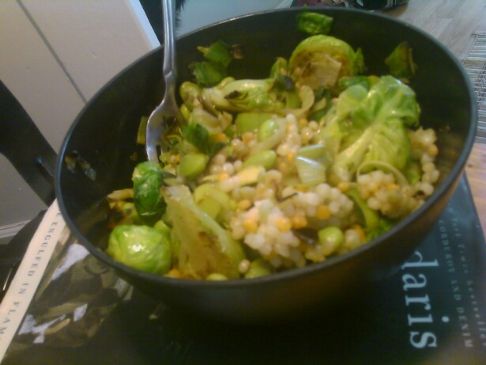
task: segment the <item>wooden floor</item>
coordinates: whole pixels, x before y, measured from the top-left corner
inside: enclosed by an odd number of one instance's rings
[[[486,0],[410,0],[408,5],[389,11],[388,13],[413,24],[432,34],[448,47],[459,59],[464,58],[471,44],[473,32],[486,32]],[[486,232],[486,145],[476,143],[467,164],[466,171],[484,232]]]

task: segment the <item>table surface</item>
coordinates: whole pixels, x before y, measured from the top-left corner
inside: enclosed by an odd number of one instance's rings
[[[466,55],[471,43],[473,32],[486,32],[486,0],[467,0],[463,1],[451,0],[410,0],[408,5],[391,10],[389,14],[411,23],[430,33],[443,43],[460,59]],[[486,144],[475,143],[466,167],[466,173],[470,183],[473,196],[483,229],[486,233]]]

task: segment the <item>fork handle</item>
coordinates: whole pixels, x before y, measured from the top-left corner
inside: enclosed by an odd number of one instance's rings
[[[162,0],[162,4],[164,21],[164,48],[163,71],[164,78],[167,84],[173,84],[176,79],[175,54],[174,49],[175,45],[174,34],[174,16],[175,12],[174,3],[172,0]],[[171,83],[167,83],[170,79]]]

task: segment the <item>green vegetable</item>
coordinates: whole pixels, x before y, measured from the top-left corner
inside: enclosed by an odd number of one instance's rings
[[[179,89],[179,93],[183,101],[184,105],[186,105],[189,110],[191,110],[198,105],[200,96],[202,91],[201,87],[192,82],[186,81],[181,84]]]
[[[173,225],[173,233],[180,244],[178,255],[179,269],[185,277],[203,279],[212,273],[219,273],[231,279],[239,277],[238,265],[244,257],[244,253],[240,244],[232,239],[230,233],[224,229],[212,218],[205,213],[196,205],[188,188],[184,186],[175,186],[166,188],[167,214],[168,218]]]
[[[367,91],[368,89],[379,81],[379,77],[372,75],[368,76],[359,75],[355,76],[350,76],[342,77],[338,82],[338,89],[340,92],[354,85],[360,85],[366,89]]]
[[[273,89],[274,83],[273,79],[254,80],[247,79],[235,80],[226,83],[222,83],[214,87],[203,89],[202,96],[207,103],[212,105],[219,110],[225,110],[233,112],[281,112],[285,105],[285,103],[275,89]]]
[[[221,205],[216,201],[210,198],[208,198],[201,201],[197,204],[200,209],[202,210],[212,218],[216,220],[216,221],[220,221],[219,220],[218,218],[222,211]]]
[[[323,14],[312,12],[302,12],[297,15],[297,28],[301,31],[312,35],[319,34],[328,34],[331,30],[333,19],[330,17]]]
[[[224,144],[217,142],[212,141],[209,133],[207,129],[201,125],[197,123],[191,123],[182,127],[182,135],[185,140],[197,148],[201,152],[209,156],[212,156],[218,152],[224,145]]]
[[[368,241],[369,241],[379,236],[380,236],[389,230],[393,227],[395,223],[392,221],[384,218],[380,218],[377,225],[372,229],[368,229],[366,233],[366,237]]]
[[[165,210],[165,203],[160,193],[160,190],[163,184],[164,173],[157,163],[147,161],[138,164],[135,168],[132,177],[134,193],[134,202],[138,215],[143,219],[149,222],[157,219],[162,215]]]
[[[188,107],[184,104],[182,104],[179,109],[181,114],[185,121],[188,121],[190,119],[191,115],[191,113]]]
[[[243,162],[243,167],[252,166],[261,166],[268,170],[272,168],[276,164],[277,155],[275,151],[271,150],[264,150],[250,156]]]
[[[178,167],[178,174],[188,179],[194,179],[202,173],[205,169],[209,159],[207,155],[200,153],[191,153],[183,156]]]
[[[267,119],[267,120],[263,122],[258,130],[258,139],[259,141],[263,141],[267,139],[276,134],[276,133],[279,129],[279,121],[274,119]]]
[[[123,224],[142,224],[141,218],[137,213],[134,203],[120,200],[121,201],[110,202],[110,212],[109,221],[109,225],[112,226]]]
[[[265,260],[261,259],[256,259],[250,263],[250,266],[248,270],[245,275],[245,278],[249,279],[251,278],[255,278],[268,275],[272,273],[272,268]]]
[[[360,85],[354,85],[341,93],[337,99],[336,103],[327,114],[324,121],[324,128],[321,130],[319,138],[326,147],[331,157],[335,157],[345,144],[345,136],[349,140],[355,135],[361,133],[362,129],[355,121],[351,119],[352,115],[358,108],[367,95],[367,90]]]
[[[309,145],[302,147],[298,150],[297,155],[303,157],[315,160],[319,160],[325,158],[327,153],[327,150],[325,145],[321,143],[310,145]]]
[[[232,59],[232,56],[230,51],[230,47],[221,41],[213,42],[209,47],[198,47],[198,49],[203,55],[206,61],[196,62],[191,64],[190,67],[198,85],[205,86],[214,86],[223,80],[227,75],[227,69]]]
[[[327,88],[333,88],[341,77],[346,76],[352,76],[361,72],[364,68],[364,64],[362,55],[360,51],[354,51],[349,44],[341,40],[331,36],[321,35],[316,35],[304,39],[294,50],[290,58],[289,63],[290,72],[293,79],[303,85],[306,85],[315,90],[323,86]]]
[[[238,135],[240,135],[246,132],[253,132],[259,129],[263,122],[267,121],[267,120],[271,119],[272,115],[271,113],[255,112],[243,112],[236,115],[235,119],[236,131]]]
[[[219,83],[223,79],[227,76],[227,71],[222,65],[204,61],[191,64],[190,67],[197,83],[198,84],[204,86],[213,86]]]
[[[354,202],[363,220],[366,232],[373,232],[379,227],[380,223],[380,218],[377,212],[371,209],[360,195],[356,189],[350,189],[347,194]]]
[[[417,66],[413,60],[412,49],[407,42],[403,42],[399,44],[385,60],[385,64],[388,66],[390,74],[395,77],[403,80],[407,82],[416,74]]]
[[[283,76],[289,76],[288,63],[286,59],[282,57],[277,57],[277,58],[271,68],[270,74],[270,78],[272,79],[276,79]]]
[[[206,280],[213,281],[223,281],[228,279],[225,275],[218,273],[210,273],[206,278]]]
[[[228,195],[214,184],[208,183],[198,186],[194,191],[193,196],[195,203],[203,210],[213,218],[218,221],[223,218],[220,214],[227,212],[232,211],[234,203]]]
[[[404,172],[406,178],[409,183],[413,185],[420,181],[422,175],[422,171],[420,165],[417,161],[414,161],[410,160],[406,167]]]
[[[405,128],[417,126],[420,110],[415,98],[415,93],[406,85],[391,76],[384,76],[367,91],[362,85],[353,85],[340,94],[335,107],[329,114],[327,122],[320,135],[320,139],[329,148],[334,159],[330,169],[331,179],[335,184],[341,181],[350,181],[362,164],[389,165],[398,170],[402,170],[408,162],[410,155],[410,142]]]
[[[147,226],[119,225],[111,232],[108,244],[107,253],[117,261],[133,268],[147,272],[159,274],[164,274],[170,269],[171,263],[171,254],[170,243],[166,236],[158,230]]]
[[[247,185],[252,185],[258,182],[261,175],[265,170],[262,166],[256,166],[252,165],[245,168],[229,179],[236,179],[237,183],[239,187]],[[227,180],[220,183],[220,187],[223,191],[227,191],[225,183]]]
[[[171,229],[163,220],[159,220],[154,224],[153,228],[157,230],[163,234],[167,241],[171,242]]]
[[[208,47],[203,47],[201,46],[196,48],[204,55],[205,59],[215,64],[218,64],[225,68],[228,67],[232,60],[232,56],[230,52],[230,48],[227,44],[222,41],[217,41],[213,43]]]
[[[258,131],[258,138],[259,142],[250,149],[252,154],[259,152],[259,151],[270,150],[279,144],[285,136],[287,121],[285,118],[277,118],[275,117],[271,119],[264,122],[260,127]]]
[[[318,231],[318,239],[320,244],[321,252],[326,256],[327,256],[333,253],[343,244],[344,240],[344,236],[343,232],[339,227],[333,226],[329,226]]]
[[[145,145],[146,141],[146,128],[148,120],[148,117],[142,115],[137,132],[136,143],[138,144]]]
[[[325,166],[321,163],[315,160],[300,156],[295,157],[295,163],[298,175],[301,182],[307,186],[311,186],[319,184],[326,181],[326,170]]]

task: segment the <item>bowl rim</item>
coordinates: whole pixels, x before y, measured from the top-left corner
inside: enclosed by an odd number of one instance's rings
[[[109,89],[116,80],[137,64],[157,53],[161,52],[163,46],[161,45],[146,53],[129,64],[117,73],[96,92],[85,105],[78,114],[65,135],[56,163],[55,182],[55,191],[58,204],[63,217],[68,227],[78,241],[92,254],[106,264],[121,272],[123,276],[127,276],[172,287],[224,289],[266,285],[272,284],[314,274],[342,264],[382,244],[413,221],[424,215],[434,204],[438,200],[447,193],[462,172],[473,146],[477,127],[477,102],[472,83],[463,66],[454,54],[441,42],[428,33],[416,26],[399,19],[383,14],[357,9],[318,6],[308,9],[298,7],[260,11],[232,17],[206,25],[177,37],[177,41],[184,39],[207,29],[248,18],[278,13],[298,13],[304,11],[309,11],[325,13],[354,13],[366,17],[376,18],[386,22],[394,23],[410,29],[437,46],[450,58],[462,76],[470,99],[470,126],[464,142],[464,147],[448,175],[443,179],[423,205],[400,221],[391,229],[378,237],[347,253],[299,268],[294,268],[269,275],[250,279],[245,278],[220,281],[213,281],[193,279],[175,278],[144,272],[130,267],[116,261],[97,246],[92,243],[81,233],[76,224],[69,214],[66,207],[61,186],[63,163],[71,137],[86,112],[98,97]]]

